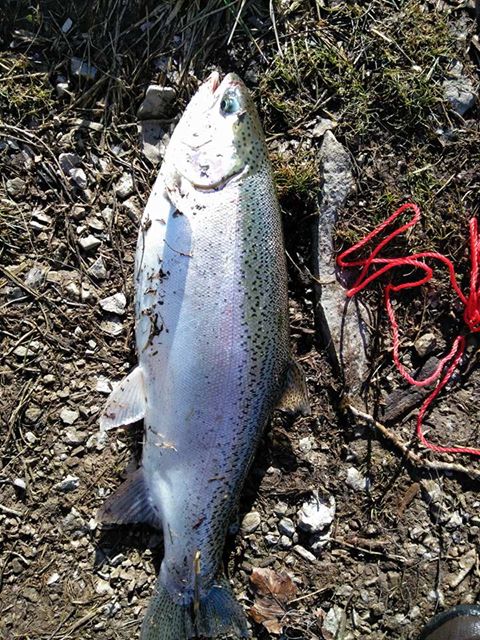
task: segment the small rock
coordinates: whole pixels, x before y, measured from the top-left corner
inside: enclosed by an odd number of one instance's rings
[[[22,490],[23,492],[26,488],[26,484],[24,480],[20,478],[15,478],[13,481],[13,485],[17,488]]]
[[[68,409],[70,408],[64,407],[60,413],[60,417],[63,423],[68,425],[72,425],[79,417],[79,411],[75,409],[74,410]]]
[[[26,189],[26,185],[25,181],[18,177],[16,177],[6,181],[6,188],[9,195],[14,198],[20,196],[24,195]]]
[[[366,477],[361,474],[356,468],[350,467],[347,471],[346,483],[348,487],[356,491],[365,491],[368,485],[368,481]]]
[[[92,252],[98,248],[102,243],[99,239],[92,235],[87,236],[79,239],[78,242],[82,249],[87,252]]]
[[[170,87],[165,87],[153,84],[147,88],[145,97],[139,108],[137,116],[141,120],[164,118],[167,114],[169,109],[175,98],[175,90]]]
[[[55,572],[56,573],[51,574],[47,580],[46,584],[49,586],[56,583],[60,579],[60,575],[59,574]]]
[[[105,580],[98,578],[95,588],[96,593],[100,595],[111,595],[113,594],[113,590],[109,583]]]
[[[451,77],[444,80],[443,87],[445,99],[449,102],[453,110],[458,114],[462,116],[476,104],[476,91],[472,81],[463,74],[463,66],[458,60],[452,64],[449,70]]]
[[[120,292],[99,301],[99,304],[104,311],[122,316],[125,315],[125,311],[127,302],[124,294]]]
[[[96,383],[95,390],[96,391],[100,393],[109,394],[112,390],[113,386],[110,380],[104,376],[100,375],[97,379]]]
[[[78,488],[80,482],[78,477],[71,475],[67,475],[63,480],[59,482],[54,485],[54,489],[63,492],[69,492],[74,490]]]
[[[57,82],[55,86],[58,97],[61,97],[69,94],[69,88],[70,90],[69,83],[67,82]]]
[[[90,275],[98,280],[103,280],[107,278],[107,272],[105,264],[103,259],[100,257],[95,260],[95,262],[89,267],[88,272]]]
[[[65,438],[66,442],[72,445],[81,445],[86,439],[86,434],[82,432],[77,431],[74,427],[70,427],[65,430]]]
[[[436,336],[432,333],[426,333],[415,340],[414,347],[419,357],[423,358],[430,354],[436,346],[437,342]]]
[[[15,348],[13,352],[16,356],[20,358],[31,357],[35,356],[37,351],[33,346],[33,342],[31,342],[28,346],[20,345]]]
[[[123,331],[123,323],[119,320],[111,320],[107,321],[102,321],[100,324],[100,328],[103,332],[108,334],[112,336],[116,336],[120,335]]]
[[[87,177],[84,170],[79,167],[75,167],[69,171],[69,174],[72,179],[77,185],[82,190],[87,188],[88,184]]]
[[[65,175],[69,175],[71,170],[77,167],[81,164],[81,158],[75,153],[68,152],[66,153],[61,153],[58,157],[58,161]]]
[[[346,621],[346,615],[344,610],[337,605],[333,605],[327,613],[323,622],[322,629],[322,635],[325,640],[334,640],[340,637],[340,630],[345,627]]]
[[[300,438],[299,444],[299,448],[302,453],[307,453],[313,449],[315,445],[315,440],[312,436],[308,436],[301,439]]]
[[[292,538],[295,532],[295,526],[292,520],[289,518],[283,517],[278,524],[278,529],[280,533],[289,537]]]
[[[319,138],[323,136],[326,132],[331,130],[337,126],[337,123],[330,119],[325,118],[321,118],[319,122],[316,124],[311,133],[312,137]]]
[[[253,533],[259,526],[261,522],[261,517],[259,513],[255,511],[246,514],[242,521],[241,525],[241,529],[242,533],[246,534]]]
[[[94,80],[97,73],[97,69],[93,65],[89,65],[78,57],[71,57],[71,71],[73,75],[79,76],[86,78],[90,80]]]
[[[299,528],[306,532],[313,533],[321,531],[330,526],[334,518],[336,505],[333,497],[330,497],[330,501],[328,505],[315,496],[308,501],[304,503],[298,515],[298,524]]]
[[[119,199],[124,200],[128,197],[134,193],[134,186],[132,174],[124,173],[116,185],[114,189],[116,194]]]
[[[72,18],[68,17],[63,24],[61,28],[62,33],[66,34],[67,33],[69,32],[73,24]]]
[[[158,120],[141,120],[138,125],[138,132],[142,147],[142,152],[153,164],[157,164],[163,157],[166,147],[167,140],[165,138],[166,134],[161,124]]]
[[[317,562],[317,560],[315,556],[310,552],[302,546],[297,544],[298,545],[294,545],[293,550],[304,559],[308,561],[313,563]]]
[[[282,502],[278,502],[274,507],[273,511],[276,515],[280,517],[286,514],[288,510],[288,506],[286,503]]]
[[[292,547],[293,543],[291,539],[287,536],[286,535],[282,535],[279,540],[279,544],[281,548],[286,549],[288,549]]]
[[[42,412],[40,408],[32,405],[26,409],[25,414],[25,418],[26,422],[32,424],[36,424],[39,420],[41,416]]]

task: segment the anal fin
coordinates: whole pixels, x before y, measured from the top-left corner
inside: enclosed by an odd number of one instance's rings
[[[158,527],[160,526],[160,515],[156,511],[151,500],[148,488],[145,482],[143,468],[140,467],[110,496],[106,500],[97,512],[96,519],[100,522],[107,524],[117,524],[146,523]]]
[[[288,413],[293,414],[299,413],[304,416],[310,415],[311,411],[305,379],[305,375],[300,365],[295,360],[291,359],[286,373],[285,384],[280,400],[277,405],[277,408]]]
[[[142,371],[140,367],[137,367],[114,387],[107,400],[106,405],[100,419],[100,430],[102,433],[113,428],[133,423],[143,418],[145,413],[146,399]]]

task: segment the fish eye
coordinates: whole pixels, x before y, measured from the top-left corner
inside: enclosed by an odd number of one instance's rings
[[[238,101],[236,97],[232,95],[225,95],[222,99],[220,103],[220,109],[223,114],[232,114],[238,111],[240,106]]]

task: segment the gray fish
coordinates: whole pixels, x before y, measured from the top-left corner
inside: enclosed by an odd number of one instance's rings
[[[221,81],[215,72],[202,84],[187,107],[172,136],[140,226],[135,267],[137,367],[112,391],[100,422],[103,431],[144,418],[144,442],[141,466],[103,505],[98,519],[111,523],[145,522],[164,531],[165,553],[152,600],[142,627],[141,640],[181,640],[198,636],[215,637],[226,634],[248,637],[245,614],[235,599],[222,568],[222,554],[227,529],[237,506],[242,486],[266,422],[275,407],[307,413],[309,409],[303,375],[290,356],[286,266],[280,214],[262,129],[253,101],[241,79],[230,73]]]

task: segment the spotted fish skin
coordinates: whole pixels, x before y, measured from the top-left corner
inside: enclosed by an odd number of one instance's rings
[[[156,589],[142,629],[142,640],[187,639],[199,634],[212,638],[227,632],[246,636],[245,619],[222,574],[221,561],[226,532],[239,499],[241,489],[265,424],[284,392],[290,364],[286,266],[280,213],[262,129],[251,97],[238,77],[230,73],[221,84],[214,73],[193,98],[174,132],[140,226],[136,260],[136,336],[139,364],[134,380],[141,397],[129,404],[142,407],[145,431],[142,462],[137,481],[103,507],[103,519],[119,522],[119,503],[125,519],[142,519],[164,530],[165,553]],[[111,402],[105,410],[104,428],[115,426],[123,409]],[[129,507],[133,491],[143,494]]]

